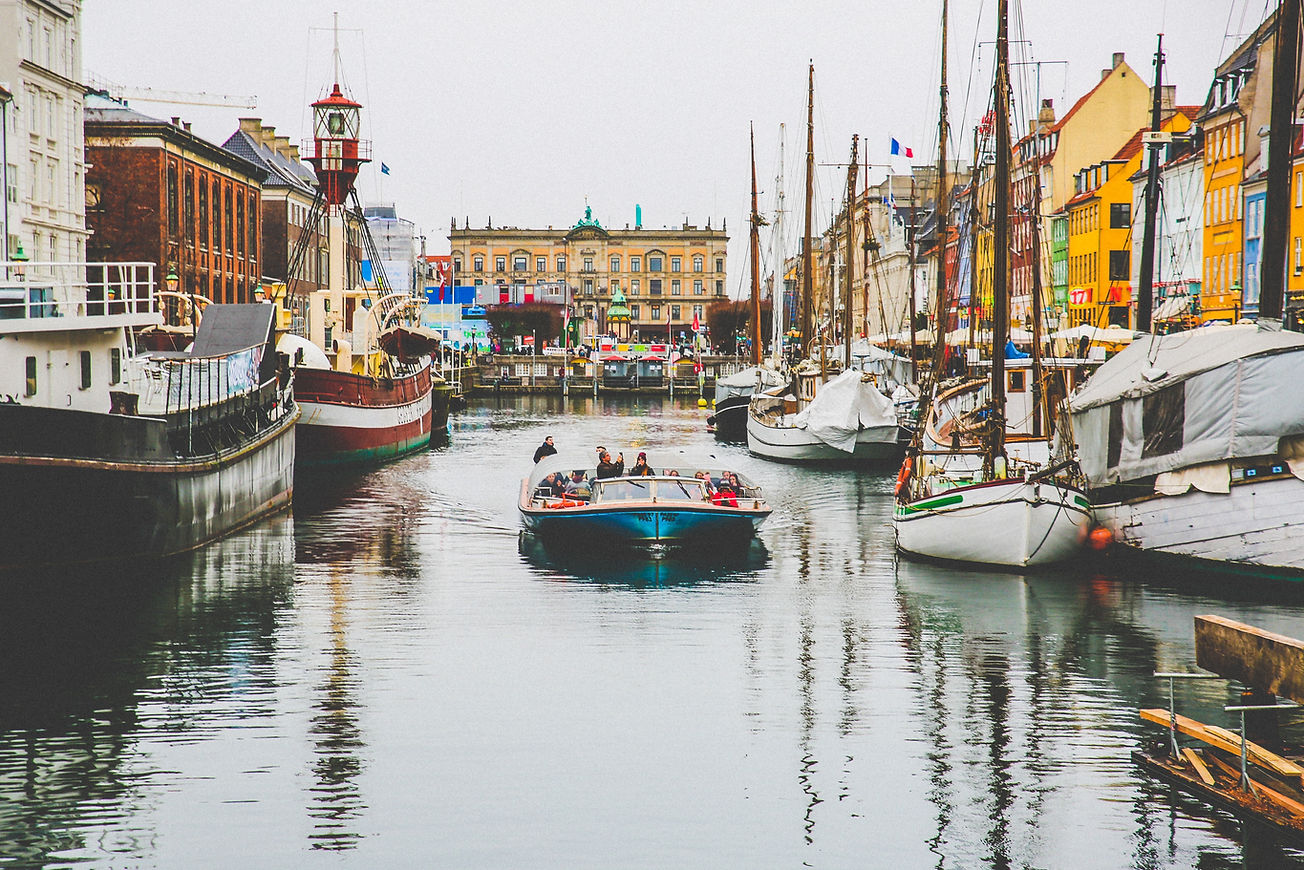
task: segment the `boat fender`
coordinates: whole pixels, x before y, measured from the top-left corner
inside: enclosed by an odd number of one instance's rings
[[[899,496],[905,487],[910,477],[912,469],[913,461],[912,457],[906,457],[903,462],[897,477],[894,489],[894,494]]]

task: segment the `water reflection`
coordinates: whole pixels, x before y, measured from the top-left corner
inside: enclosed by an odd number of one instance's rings
[[[535,573],[548,579],[567,580],[640,588],[751,581],[770,563],[770,552],[760,540],[732,543],[707,550],[674,547],[662,549],[636,548],[597,551],[544,541],[526,530],[518,535],[518,550],[523,560]]]
[[[0,856],[20,867],[109,855],[133,865],[150,857],[157,837],[152,802],[142,790],[144,783],[162,784],[180,775],[150,759],[163,746],[178,746],[211,740],[234,720],[248,721],[271,713],[273,629],[290,596],[293,566],[293,520],[284,515],[194,553],[164,561],[5,575],[0,584],[5,603],[0,612],[0,832],[5,832]]]

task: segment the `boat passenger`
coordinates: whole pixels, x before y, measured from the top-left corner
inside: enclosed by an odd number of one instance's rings
[[[536,449],[533,459],[535,464],[547,456],[554,455],[558,452],[554,445],[552,436],[546,436],[542,444]]]
[[[566,495],[576,496],[587,498],[591,493],[591,489],[589,483],[583,470],[576,470],[572,472],[569,480],[566,485],[565,492]]]
[[[651,476],[654,474],[653,469],[647,464],[646,452],[641,452],[637,455],[635,464],[628,472],[628,476]]]
[[[603,450],[601,453],[596,475],[598,479],[617,477],[622,476],[624,469],[623,452],[618,455],[617,459],[612,463],[609,451]]]
[[[670,468],[665,471],[665,474],[668,476],[679,477],[680,475],[676,468]]]
[[[737,496],[741,493],[731,472],[724,471],[712,499],[716,504],[737,507]]]

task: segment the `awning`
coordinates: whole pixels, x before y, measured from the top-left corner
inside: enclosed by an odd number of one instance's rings
[[[1184,295],[1170,297],[1162,301],[1152,316],[1152,320],[1166,320],[1175,318],[1183,315],[1189,311],[1193,297]]]

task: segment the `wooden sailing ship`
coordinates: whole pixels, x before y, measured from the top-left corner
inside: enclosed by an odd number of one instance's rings
[[[1028,368],[1007,370],[1005,352],[1008,333],[1010,157],[1007,0],[998,0],[997,60],[993,100],[995,121],[995,201],[994,290],[990,377],[966,381],[940,393],[941,352],[924,387],[928,403],[924,419],[898,475],[893,519],[898,548],[907,554],[942,560],[1022,569],[1064,561],[1077,553],[1090,527],[1091,510],[1071,453],[1071,440],[1052,430],[1050,407],[1036,350]],[[945,143],[945,46],[942,52],[942,113],[939,122],[939,142]],[[939,280],[938,312],[946,311],[945,280]],[[945,144],[939,148],[939,177],[945,178]],[[1008,387],[1031,402],[1009,402]],[[1034,319],[1040,318],[1038,290],[1034,290]],[[1009,420],[1017,420],[1015,438],[1011,438]],[[943,8],[943,47],[945,42],[946,4]],[[1020,430],[1026,420],[1032,424],[1026,434]]]

